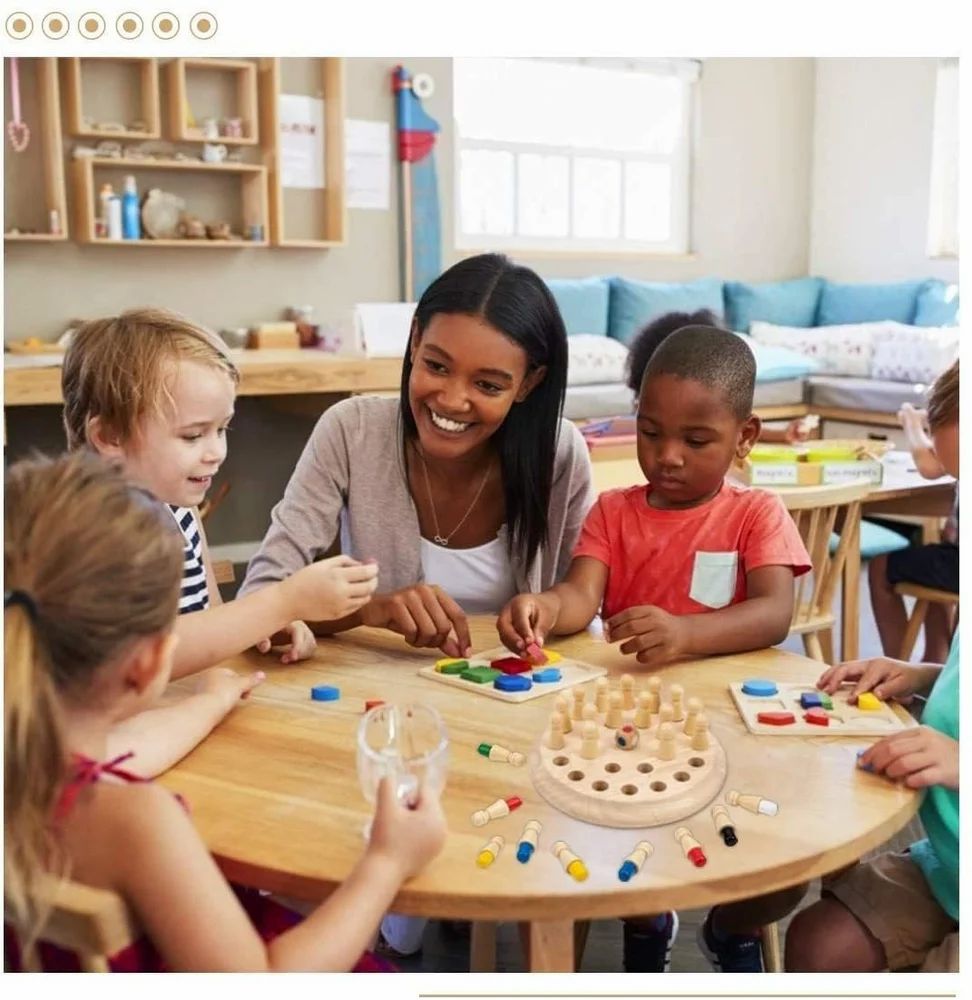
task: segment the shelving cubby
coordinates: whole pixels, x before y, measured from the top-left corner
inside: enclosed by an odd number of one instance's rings
[[[65,102],[68,133],[77,137],[128,142],[158,139],[161,135],[158,59],[153,58],[72,58],[61,58],[65,91]],[[123,126],[119,128],[97,127],[108,123]],[[144,128],[129,127],[138,123]]]
[[[258,115],[257,66],[253,60],[174,58],[166,66],[171,139],[181,142],[217,142],[226,145],[256,145],[260,142]],[[222,120],[239,117],[243,135],[206,138],[200,123],[207,119]]]

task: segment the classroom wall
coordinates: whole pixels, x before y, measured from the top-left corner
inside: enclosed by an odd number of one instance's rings
[[[929,259],[926,250],[934,100],[937,59],[926,58],[833,58],[817,60],[816,74],[809,260],[812,273],[843,281],[882,281],[931,276],[958,281],[958,259]]]
[[[5,339],[55,339],[72,319],[95,316],[146,303],[167,305],[214,327],[236,327],[279,317],[285,305],[313,304],[318,321],[339,321],[355,302],[397,300],[399,296],[397,191],[393,183],[390,211],[350,210],[348,246],[331,250],[263,249],[213,253],[202,250],[22,244],[6,245]],[[806,272],[814,84],[813,59],[716,59],[705,60],[699,92],[697,152],[693,190],[693,254],[687,258],[530,258],[526,261],[547,277],[614,273],[670,281],[707,274],[762,281]],[[453,190],[450,59],[404,59],[407,68],[432,74],[437,90],[425,105],[443,128],[437,149],[446,263],[452,262]],[[389,75],[396,59],[346,59],[346,101],[348,117],[393,120]]]

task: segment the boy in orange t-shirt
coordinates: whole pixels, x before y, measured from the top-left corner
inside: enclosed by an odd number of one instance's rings
[[[793,602],[793,578],[810,570],[810,559],[795,526],[778,495],[731,484],[724,478],[734,458],[746,457],[759,435],[760,419],[752,413],[756,361],[746,343],[734,333],[706,326],[689,326],[670,335],[651,358],[642,381],[637,418],[639,463],[648,483],[602,493],[586,519],[566,578],[545,593],[517,595],[506,605],[497,622],[501,639],[511,649],[520,653],[531,641],[542,644],[548,634],[569,634],[585,628],[601,610],[607,639],[653,668],[681,657],[726,654],[771,646],[783,640],[789,631]]]
[[[650,668],[681,658],[732,653],[775,645],[788,635],[794,600],[793,578],[810,570],[810,559],[797,530],[778,495],[731,484],[724,478],[734,458],[745,458],[760,434],[760,420],[752,412],[756,360],[742,338],[733,333],[708,326],[689,326],[672,333],[653,354],[642,379],[637,418],[639,463],[648,483],[603,493],[587,516],[565,580],[543,593],[518,595],[507,604],[497,622],[502,642],[518,654],[532,641],[542,644],[548,634],[569,634],[586,627],[601,610],[606,638]],[[633,972],[667,972],[678,927],[676,912],[624,919],[624,969]],[[758,939],[750,933],[744,906],[720,912],[715,966],[725,971],[762,971]],[[780,897],[784,915],[799,900]]]

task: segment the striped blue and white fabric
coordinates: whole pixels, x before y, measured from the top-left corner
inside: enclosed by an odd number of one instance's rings
[[[193,509],[168,505],[185,540],[183,576],[177,613],[182,614],[207,609],[209,605],[209,597],[202,551],[201,535]]]

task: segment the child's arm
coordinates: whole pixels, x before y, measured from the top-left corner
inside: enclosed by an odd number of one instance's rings
[[[940,786],[959,791],[959,742],[930,726],[921,726],[896,733],[879,741],[864,752],[859,759],[858,766],[868,768],[875,773],[880,773],[895,781],[903,780],[909,788]]]
[[[898,419],[905,433],[911,453],[918,471],[924,478],[935,479],[945,475],[945,470],[934,451],[933,442],[924,429],[925,412],[917,410],[909,403],[904,403],[898,413]]]
[[[134,773],[146,778],[152,778],[166,771],[192,750],[231,711],[233,707],[265,678],[262,672],[242,676],[227,668],[214,667],[200,674],[194,693],[173,704],[142,712],[117,724],[109,730],[107,760],[132,751],[135,756],[127,767]]]
[[[769,647],[781,642],[788,634],[793,604],[793,572],[789,566],[769,565],[755,568],[746,575],[747,599],[735,605],[707,613],[676,616],[653,606],[632,607],[614,616],[606,622],[606,637],[611,642],[625,640],[620,647],[622,653],[635,653],[638,662],[651,666],[657,666],[678,658],[725,654]]]
[[[120,818],[119,839],[130,848],[118,854],[117,889],[133,907],[148,936],[173,971],[350,971],[365,950],[403,881],[421,869],[440,849],[445,837],[445,823],[437,799],[422,800],[411,810],[396,801],[394,784],[385,780],[380,786],[371,842],[345,882],[302,922],[266,945],[261,939],[193,827],[189,817],[168,792],[156,786],[136,787],[128,798],[139,803]]]
[[[179,616],[174,629],[180,640],[175,651],[172,676],[178,678],[217,663],[258,643],[296,619],[337,618],[355,611],[367,603],[376,587],[378,567],[373,563],[361,564],[343,555],[308,565],[284,580],[220,606]]]
[[[498,619],[497,628],[503,644],[515,652],[521,652],[531,643],[543,644],[547,634],[564,635],[571,634],[584,628],[593,620],[601,605],[608,578],[608,566],[599,560],[588,556],[574,558],[564,580],[550,589],[539,594],[523,594],[513,598],[503,609]]]

